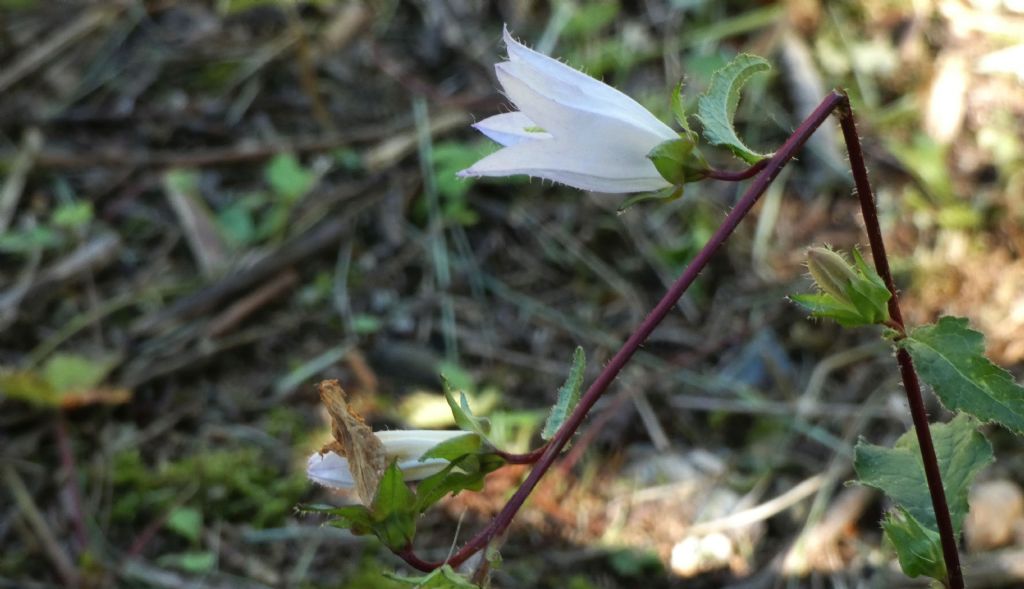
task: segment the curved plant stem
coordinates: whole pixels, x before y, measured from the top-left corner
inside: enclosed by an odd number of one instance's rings
[[[678,300],[694,281],[716,252],[758,201],[785,164],[789,162],[814,132],[846,98],[843,94],[832,91],[764,165],[763,169],[734,208],[677,280],[609,362],[581,398],[578,405],[543,451],[534,468],[492,522],[466,543],[459,551],[443,562],[428,562],[417,557],[410,547],[396,553],[412,567],[426,571],[448,564],[457,567],[505,531],[530,494],[570,440],[588,412],[647,338],[674,307]]]
[[[735,172],[713,169],[707,171],[704,177],[707,178],[734,182],[749,179],[765,168],[771,160],[770,158],[759,161],[745,170]]]
[[[667,315],[721,246],[749,212],[779,173],[822,123],[837,109],[861,206],[876,269],[892,295],[888,304],[891,320],[887,325],[903,336],[905,330],[896,290],[886,256],[876,209],[849,100],[844,92],[832,91],[772,157],[741,172],[712,171],[707,177],[736,181],[760,174],[709,240],[676,281],[606,366],[582,397],[578,405],[549,443],[527,454],[500,453],[509,462],[519,464],[535,463],[534,468],[492,522],[471,539],[455,554],[441,562],[426,561],[418,557],[409,546],[395,553],[413,567],[426,572],[446,563],[457,567],[505,531],[520,508],[570,440],[592,407],[647,338]],[[904,349],[897,350],[897,359],[907,394],[938,527],[948,574],[947,582],[949,589],[964,589],[963,580],[956,543],[918,379],[911,357]]]
[[[952,525],[939,466],[930,432],[928,419],[917,374],[911,357],[905,349],[899,348],[896,354],[922,456],[922,460],[935,514],[947,571],[947,580],[949,589],[963,589],[964,585],[954,530]],[[878,217],[852,110],[847,97],[839,109],[839,117],[857,193],[859,198],[875,267],[891,293],[888,306],[891,319],[901,337],[905,337],[905,327],[899,305],[898,295],[888,263]]]

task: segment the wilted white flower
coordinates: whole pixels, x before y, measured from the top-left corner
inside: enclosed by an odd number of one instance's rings
[[[473,126],[505,147],[458,173],[460,177],[527,175],[547,179],[584,190],[613,193],[653,191],[671,186],[646,156],[653,148],[666,141],[679,139],[679,135],[634,100],[621,92],[557,60],[534,51],[516,41],[506,29],[503,34],[509,60],[495,65],[497,77],[506,95],[519,110],[490,117]]]
[[[419,460],[421,456],[430,449],[440,443],[465,434],[465,431],[427,430],[393,430],[373,433],[382,443],[388,462],[397,458],[397,465],[402,471],[406,481],[422,480],[444,469],[448,464],[448,460],[436,459]],[[342,489],[354,488],[355,481],[347,459],[334,452],[318,453],[309,456],[307,467],[307,475],[310,480],[325,486]]]

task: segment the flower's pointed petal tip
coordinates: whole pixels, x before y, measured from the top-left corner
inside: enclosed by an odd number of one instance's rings
[[[461,179],[474,178],[480,176],[474,172],[472,168],[468,168],[463,170],[456,172],[456,177]]]
[[[307,462],[307,478],[316,483],[328,487],[342,489],[348,489],[353,487],[354,483],[347,459],[333,452],[328,452],[324,454],[318,452],[311,455]]]

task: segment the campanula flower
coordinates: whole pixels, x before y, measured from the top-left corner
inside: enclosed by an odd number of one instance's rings
[[[388,461],[397,460],[397,465],[402,471],[406,481],[422,480],[442,470],[450,463],[446,460],[434,459],[419,460],[423,454],[438,444],[458,436],[465,435],[465,431],[425,430],[392,430],[373,432],[382,444]],[[334,452],[317,453],[309,457],[307,467],[307,475],[310,480],[328,487],[343,489],[355,488],[355,482],[348,459]]]
[[[516,41],[506,29],[503,34],[509,59],[495,66],[497,77],[506,95],[518,110],[489,117],[473,126],[504,147],[459,173],[460,177],[498,177],[524,174],[550,180],[584,190],[612,193],[655,191],[672,186],[661,175],[647,156],[657,146],[667,141],[678,140],[679,135],[633,99],[619,91],[557,60],[532,50]]]

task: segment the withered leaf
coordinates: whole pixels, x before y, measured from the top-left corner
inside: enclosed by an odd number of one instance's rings
[[[326,445],[321,449],[321,454],[332,451],[346,458],[354,480],[356,492],[360,500],[367,506],[371,503],[387,464],[385,452],[382,444],[359,414],[352,409],[347,402],[345,393],[337,380],[326,380],[319,383],[318,389],[321,400],[331,417],[333,442]]]

